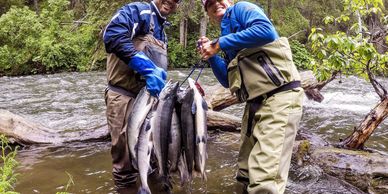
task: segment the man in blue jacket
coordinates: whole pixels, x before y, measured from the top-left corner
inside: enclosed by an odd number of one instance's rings
[[[202,0],[205,10],[212,21],[220,25],[221,31],[221,36],[211,41],[206,37],[202,37],[198,40],[200,44],[199,50],[203,59],[208,60],[216,77],[223,86],[230,89],[241,101],[246,103],[241,132],[241,141],[238,162],[239,169],[236,177],[238,181],[245,185],[245,192],[259,194],[278,194],[284,192],[288,176],[293,145],[298,126],[302,113],[303,90],[300,86],[300,76],[292,60],[292,53],[286,38],[280,38],[274,26],[259,7],[251,3],[245,2],[239,2],[234,5],[232,1],[226,0]],[[217,52],[224,52],[224,57],[220,57]]]
[[[134,100],[139,91],[145,86],[152,96],[157,96],[164,86],[167,75],[167,38],[165,32],[165,27],[169,24],[165,18],[176,10],[179,0],[154,0],[150,3],[140,2],[131,3],[124,6],[115,14],[106,28],[103,37],[106,50],[108,54],[107,61],[107,74],[108,86],[105,92],[105,100],[107,107],[106,116],[107,114],[108,127],[111,135],[112,143],[111,151],[113,167],[113,177],[118,193],[130,193],[129,188],[136,183],[137,172],[131,165],[131,161],[126,142],[126,132],[128,116],[133,106]]]

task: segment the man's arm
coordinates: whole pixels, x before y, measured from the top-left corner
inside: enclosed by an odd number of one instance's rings
[[[229,88],[228,78],[227,71],[227,65],[225,59],[221,58],[219,55],[215,55],[207,60],[209,62],[215,76],[222,86],[226,88]]]
[[[137,10],[128,5],[119,10],[105,29],[104,36],[104,40],[106,52],[110,53],[114,53],[122,60],[127,64],[129,64],[131,57],[137,54],[139,52],[135,48],[133,44],[132,39],[135,34],[137,29],[138,21],[133,20],[139,20],[138,14],[136,14]]]
[[[107,53],[114,53],[132,69],[141,75],[145,77],[146,81],[146,86],[151,95],[157,96],[163,88],[167,77],[167,73],[163,69],[156,66],[152,60],[151,60],[142,52],[137,51],[132,41],[137,32],[137,27],[140,22],[138,11],[139,8],[132,4],[124,7],[115,15],[107,27],[104,36],[104,41]],[[151,13],[149,17],[152,17]]]
[[[255,47],[262,46],[275,40],[279,37],[273,25],[269,20],[261,9],[257,6],[251,3],[245,2],[240,2],[235,5],[234,12],[237,20],[244,29],[242,31],[226,35],[219,38],[219,45],[222,50],[239,50],[245,48],[250,48]]]

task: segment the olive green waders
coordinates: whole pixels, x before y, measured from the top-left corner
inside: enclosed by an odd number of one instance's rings
[[[243,119],[241,134],[241,138],[240,151],[238,159],[239,170],[236,178],[248,186],[247,191],[251,194],[279,194],[284,193],[288,177],[293,145],[302,113],[303,90],[300,88],[290,90],[275,94],[267,99],[264,99],[261,104],[256,102],[247,102]],[[248,123],[250,111],[252,106],[258,106],[254,113],[252,123]]]
[[[302,108],[303,90],[300,86],[300,76],[293,62],[291,50],[287,39],[282,37],[270,43],[260,47],[242,49],[232,61],[228,65],[228,73],[229,87],[232,93],[236,95],[240,101],[247,102],[243,119],[240,150],[238,161],[239,169],[236,179],[247,186],[248,193],[255,194],[280,194],[284,192],[287,180],[294,140],[302,113]]]

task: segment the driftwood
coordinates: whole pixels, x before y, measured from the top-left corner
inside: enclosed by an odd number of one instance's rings
[[[368,140],[370,136],[378,126],[382,122],[388,117],[388,94],[387,90],[375,77],[370,68],[371,59],[367,64],[367,72],[369,80],[375,91],[379,96],[381,101],[367,114],[363,121],[359,124],[357,128],[355,128],[352,134],[339,144],[339,147],[351,149],[363,149],[364,143]]]
[[[53,130],[43,126],[41,124],[29,121],[22,117],[5,110],[0,110],[0,133],[3,134],[10,139],[11,142],[15,142],[22,145],[29,144],[54,144],[60,142],[59,137]]]
[[[221,129],[227,131],[237,131],[241,126],[241,118],[236,117],[232,115],[220,112],[210,110],[207,112],[208,118],[207,125],[209,130],[210,129]]]
[[[364,144],[377,127],[384,119],[388,117],[388,96],[382,100],[375,108],[373,108],[360,124],[357,128],[354,129],[354,132],[339,144],[340,147],[356,149],[362,149],[364,145]]]
[[[61,133],[20,116],[5,110],[0,110],[0,133],[8,137],[12,143],[21,145],[44,144],[59,144],[71,142],[82,142],[91,141],[104,140],[109,138],[109,134],[107,124],[78,132]],[[231,131],[236,131],[241,125],[241,121],[239,118],[223,113],[211,111],[208,111],[208,116],[207,120],[209,129],[223,129]]]
[[[54,144],[58,145],[64,143],[70,142],[85,141],[92,141],[96,140],[107,139],[109,134],[106,126],[100,126],[80,132],[76,132],[60,133],[60,132],[42,125],[42,124],[32,121],[18,115],[12,113],[6,110],[0,110],[0,133],[4,135],[9,138],[10,142],[16,144],[24,146],[24,145],[41,144]]]
[[[223,109],[232,105],[240,103],[236,97],[236,96],[232,95],[228,89],[224,88],[220,85],[216,85],[208,89],[210,95],[206,96],[205,97],[205,101],[206,100],[210,109],[217,111],[219,111]],[[312,72],[313,71],[305,71],[300,73],[302,79],[301,82],[302,87],[305,89],[306,96],[310,99],[320,102],[323,100],[323,96],[320,94],[319,89],[316,88],[319,84]]]

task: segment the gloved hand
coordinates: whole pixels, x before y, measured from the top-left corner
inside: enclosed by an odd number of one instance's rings
[[[137,54],[132,57],[129,63],[129,67],[136,71],[137,72],[141,75],[145,77],[146,81],[146,87],[152,96],[158,96],[161,91],[164,87],[165,85],[165,81],[167,77],[167,74],[165,70],[156,66],[143,52],[138,52]]]

